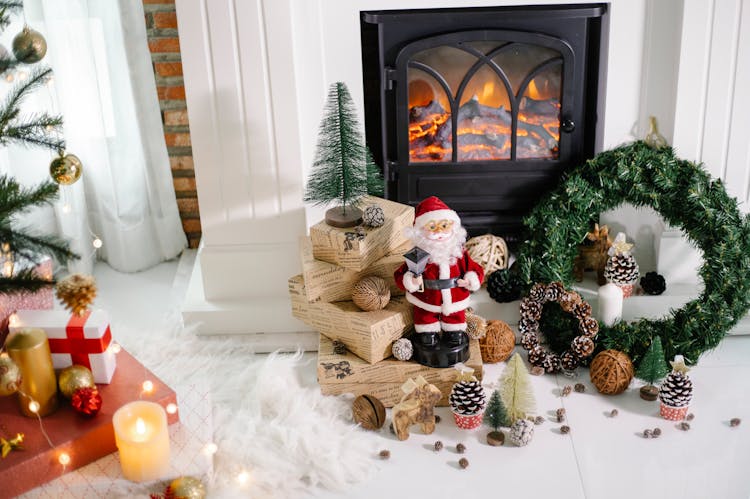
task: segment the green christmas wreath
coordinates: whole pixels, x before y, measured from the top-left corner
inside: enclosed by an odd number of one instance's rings
[[[616,349],[628,353],[636,364],[647,349],[653,337],[661,336],[666,359],[680,353],[695,363],[703,352],[712,349],[750,308],[750,219],[739,212],[736,199],[729,196],[720,180],[713,180],[700,165],[677,158],[671,148],[654,149],[642,142],[634,142],[602,153],[566,174],[558,187],[539,203],[525,220],[528,236],[519,249],[517,271],[521,280],[528,286],[536,282],[562,281],[567,287],[573,282],[572,268],[578,245],[584,239],[592,217],[626,202],[655,209],[671,226],[680,227],[692,243],[702,250],[704,262],[700,272],[705,286],[701,296],[661,319],[644,319],[630,323],[621,322],[611,327],[602,326],[597,341],[599,349]],[[542,323],[552,347],[568,344],[577,331],[566,326],[553,312]]]

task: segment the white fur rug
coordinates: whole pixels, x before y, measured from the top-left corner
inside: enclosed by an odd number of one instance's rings
[[[280,354],[256,355],[243,336],[219,337],[198,337],[182,327],[176,314],[162,326],[149,332],[114,323],[112,328],[115,339],[179,394],[200,379],[209,382],[213,407],[214,441],[218,446],[214,464],[214,477],[204,477],[208,484],[210,497],[283,497],[298,496],[317,487],[338,490],[369,478],[376,468],[374,461],[378,448],[376,436],[357,427],[351,421],[350,399],[322,396],[315,384],[300,379],[301,354]],[[248,479],[243,485],[237,478],[246,471]]]

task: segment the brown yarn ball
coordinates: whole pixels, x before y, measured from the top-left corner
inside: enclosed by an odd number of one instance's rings
[[[513,351],[515,346],[515,335],[512,329],[505,322],[497,320],[491,320],[487,322],[485,336],[480,341],[480,347],[483,363],[495,363],[504,361],[508,359]]]
[[[601,394],[618,394],[624,392],[628,387],[631,382],[634,375],[634,371],[632,362],[628,355],[622,352],[615,350],[605,350],[596,355],[590,365],[590,379]]]
[[[352,300],[358,307],[365,311],[371,311],[380,310],[386,307],[390,300],[390,288],[387,282],[383,278],[375,276],[370,276],[364,278],[355,284],[352,293]]]
[[[487,323],[484,318],[474,313],[471,309],[466,309],[466,332],[470,339],[478,340],[485,337]]]
[[[507,246],[503,238],[490,234],[487,234],[479,236],[473,237],[466,242],[465,247],[470,257],[483,268],[485,276],[497,270],[503,269],[507,268],[509,255]]]

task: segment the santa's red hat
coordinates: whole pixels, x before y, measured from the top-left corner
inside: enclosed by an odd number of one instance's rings
[[[420,202],[416,208],[414,224],[415,227],[420,227],[432,220],[441,220],[445,219],[450,220],[457,224],[460,224],[460,219],[455,211],[451,210],[445,203],[435,196],[431,196]]]

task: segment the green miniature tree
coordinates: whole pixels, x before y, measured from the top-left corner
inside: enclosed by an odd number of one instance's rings
[[[304,200],[319,205],[325,205],[335,202],[339,206],[329,209],[326,215],[326,222],[335,227],[348,227],[356,225],[361,222],[362,213],[356,206],[359,199],[368,194],[383,194],[383,181],[380,172],[364,142],[354,106],[345,83],[337,82],[330,87],[323,117],[321,121],[315,159],[306,187]]]
[[[653,384],[664,378],[669,372],[669,368],[666,362],[661,340],[660,336],[655,336],[640,363],[636,372],[636,377],[647,383],[640,391],[641,398],[651,401],[655,400],[658,395],[658,389]]]
[[[535,411],[536,404],[531,384],[530,376],[519,353],[515,353],[508,363],[499,381],[500,385],[500,395],[507,411],[509,421],[513,422],[519,419],[524,419],[529,415]]]
[[[510,426],[507,411],[501,397],[500,393],[496,389],[493,393],[488,403],[484,416],[484,423],[491,427],[496,431],[501,427],[506,427]]]

